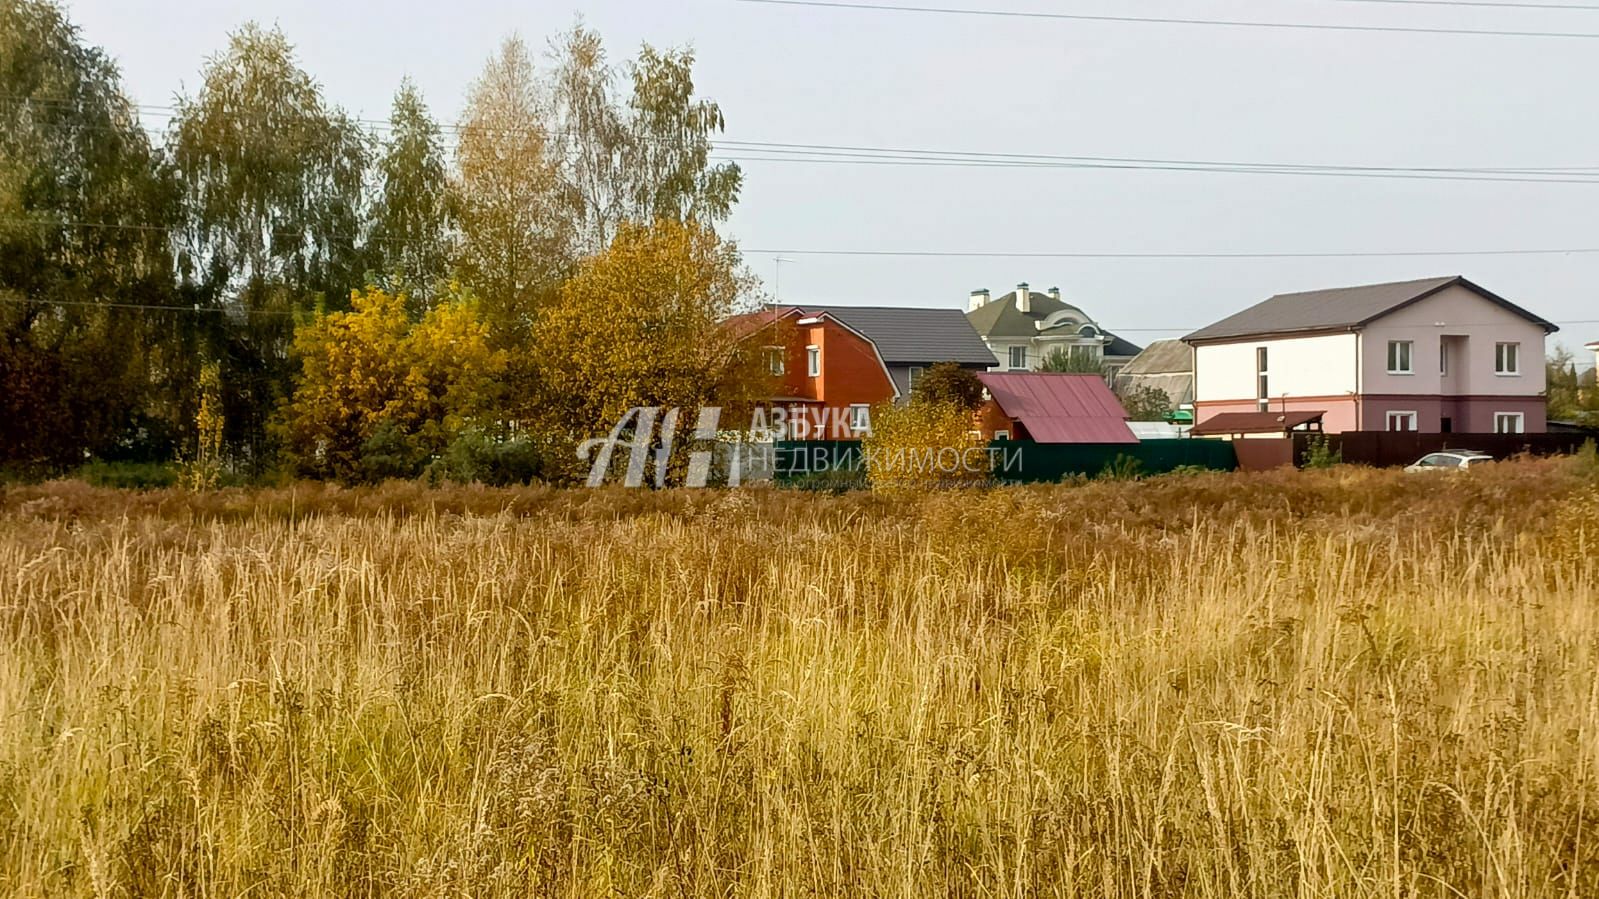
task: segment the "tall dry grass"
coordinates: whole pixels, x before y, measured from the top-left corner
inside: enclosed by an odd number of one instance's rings
[[[1572,466],[1542,461],[1435,479],[1365,471],[1207,476],[893,499],[766,492],[593,492],[302,488],[255,492],[116,494],[65,483],[0,495],[0,892],[14,896],[627,896],[1586,897],[1599,895],[1599,490]]]

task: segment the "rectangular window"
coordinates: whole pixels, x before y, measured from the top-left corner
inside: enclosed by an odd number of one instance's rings
[[[1009,430],[1002,430],[1004,429],[994,431],[994,440],[1007,440],[1011,439],[1011,434]]]
[[[819,377],[821,373],[821,350],[819,346],[812,345],[806,348],[807,360],[807,372],[809,377]]]
[[[1496,344],[1496,352],[1495,369],[1497,375],[1519,375],[1519,343],[1513,342],[1501,342]]]
[[[1448,342],[1440,342],[1439,351],[1439,371],[1441,375],[1448,375]]]
[[[1386,430],[1391,431],[1417,431],[1417,413],[1413,411],[1389,411],[1386,416]]]
[[[1392,340],[1387,343],[1387,371],[1391,374],[1413,374],[1412,360],[1413,342],[1408,340]]]
[[[849,409],[851,431],[858,434],[869,432],[871,427],[869,406],[865,404],[852,404]]]
[[[765,348],[768,366],[770,373],[775,376],[782,376],[785,372],[784,348],[775,346],[769,346]]]
[[[911,391],[915,390],[924,372],[923,366],[910,366],[908,370],[908,385]]]
[[[1524,433],[1524,414],[1519,412],[1513,413],[1495,413],[1495,433],[1502,434],[1519,434]]]
[[[1009,369],[1027,369],[1027,348],[1024,346],[1014,346],[1009,348],[1008,355]]]
[[[1269,410],[1268,347],[1257,347],[1256,355],[1257,369],[1257,410],[1264,412]]]

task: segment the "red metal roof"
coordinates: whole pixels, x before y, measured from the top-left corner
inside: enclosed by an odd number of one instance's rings
[[[1322,419],[1324,411],[1269,412],[1236,412],[1218,413],[1207,418],[1190,430],[1193,435],[1206,435],[1252,433],[1282,433]]]
[[[1140,442],[1126,424],[1127,414],[1100,375],[1038,372],[985,372],[977,374],[1005,416],[1023,424],[1031,438],[1041,443],[1133,444]]]

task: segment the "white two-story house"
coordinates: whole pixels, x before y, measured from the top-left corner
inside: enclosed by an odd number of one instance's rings
[[[1480,433],[1542,433],[1546,428],[1544,342],[1555,325],[1465,279],[1455,276],[1278,295],[1184,337],[1195,350],[1195,412],[1198,422],[1220,412],[1321,412],[1324,431],[1365,430]]]
[[[987,289],[973,291],[969,299],[967,319],[999,361],[991,370],[1004,371],[1025,371],[1037,369],[1056,350],[1080,356],[1085,365],[1098,366],[1109,382],[1140,351],[1140,347],[1104,330],[1081,309],[1062,300],[1059,288],[1050,288],[1047,293],[1031,291],[1025,281],[1013,292],[994,299]]]

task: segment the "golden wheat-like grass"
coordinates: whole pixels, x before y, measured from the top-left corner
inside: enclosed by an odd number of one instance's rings
[[[1190,477],[895,498],[760,491],[342,490],[309,486],[252,492],[115,494],[66,483],[0,495],[0,893],[12,896],[593,896],[1586,897],[1599,895],[1599,490],[1571,465],[1530,461],[1443,479],[1358,470]]]

